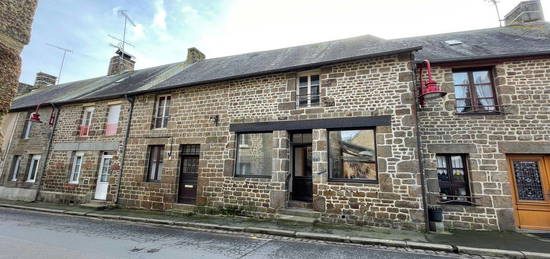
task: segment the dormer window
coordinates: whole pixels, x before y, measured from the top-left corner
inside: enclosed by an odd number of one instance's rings
[[[320,102],[320,78],[319,74],[316,70],[315,72],[305,72],[298,75],[297,85],[296,102],[297,107],[305,107],[318,106]]]

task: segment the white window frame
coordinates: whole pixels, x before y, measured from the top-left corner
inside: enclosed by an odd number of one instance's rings
[[[23,137],[23,139],[28,139],[30,138],[30,134],[32,129],[32,121],[30,120],[32,117],[33,113],[31,113],[25,124],[24,132]]]
[[[84,110],[84,112],[81,123],[81,126],[87,126],[87,129],[86,134],[82,135],[83,136],[88,136],[92,124],[93,114],[95,110],[95,107],[86,107]],[[90,113],[89,117],[87,117],[87,114],[89,111]]]
[[[32,155],[31,160],[29,164],[29,167],[27,171],[27,178],[26,182],[33,183],[35,182],[40,164],[41,155]],[[34,173],[34,178],[30,179],[33,174],[31,174],[32,168],[33,170],[33,165],[34,161],[36,161],[36,165]]]
[[[301,108],[306,107],[319,106],[321,101],[321,84],[320,71],[318,70],[315,70],[311,71],[307,71],[298,73],[296,80],[296,107]],[[316,103],[312,105],[311,101],[312,97],[311,80],[311,76],[313,76],[315,75],[319,76],[319,82],[318,86],[319,92],[319,101]],[[307,77],[308,80],[307,85],[307,104],[305,105],[300,105],[300,77]]]
[[[20,169],[21,159],[22,161],[22,156],[20,155],[15,155],[13,160],[11,161],[14,161],[13,167],[12,165],[11,177],[10,181],[17,181],[17,176]]]
[[[161,96],[157,96],[156,101],[153,120],[153,129],[163,129],[167,128],[168,120],[166,120],[166,124],[164,118],[164,117],[168,117],[170,116],[166,116],[167,110],[168,112],[172,103],[171,95],[159,95]],[[161,98],[165,98],[164,106],[162,108],[162,117],[159,117],[158,110],[159,112],[160,100]],[[156,127],[156,121],[158,118],[162,118],[160,127]],[[166,98],[170,98],[170,105],[166,105]]]
[[[107,125],[112,124],[117,124],[117,128],[118,130],[118,125],[120,118],[120,114],[122,110],[122,105],[120,104],[109,105],[109,110],[107,116],[107,122],[105,126],[107,127]],[[114,113],[113,111],[115,107],[118,107],[118,112],[115,116],[113,113]],[[116,121],[111,122],[108,120],[112,117],[110,116],[116,117]],[[115,134],[109,134],[112,135],[116,135],[116,131],[115,130]]]
[[[84,152],[78,152],[76,153],[75,154],[73,160],[71,172],[69,180],[70,185],[71,184],[78,184],[81,172],[84,156]],[[77,168],[77,159],[80,158],[80,163],[78,166],[78,171],[76,170]],[[76,180],[73,180],[75,177],[76,174]]]

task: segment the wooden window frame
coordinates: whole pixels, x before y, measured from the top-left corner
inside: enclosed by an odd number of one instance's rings
[[[170,117],[170,107],[172,104],[171,95],[160,95],[156,97],[156,99],[153,114],[152,129],[165,129],[167,128]],[[161,102],[161,98],[165,98],[164,105],[162,108],[162,116],[159,116],[159,108]],[[158,128],[157,125],[157,120],[160,120],[160,125]],[[166,100],[167,100],[169,101],[168,105]]]
[[[234,175],[235,177],[244,178],[272,178],[273,172],[273,167],[269,175],[261,175],[257,174],[253,175],[248,175],[238,174],[239,164],[239,154],[240,140],[240,136],[242,136],[248,134],[266,134],[270,133],[273,138],[273,132],[271,131],[266,131],[262,132],[247,132],[237,133],[236,136],[236,143],[235,156],[234,171]],[[245,144],[246,145],[242,148],[249,148],[249,145]],[[272,152],[272,159],[273,157],[273,146],[271,146]]]
[[[160,182],[162,176],[162,172],[164,169],[164,145],[148,145],[147,160],[146,182]],[[153,172],[154,176],[151,175],[151,169],[154,165],[154,169],[155,168]],[[152,159],[156,152],[156,160]],[[162,168],[160,168],[160,164],[163,164]]]
[[[33,113],[32,112],[27,116],[28,118],[25,122],[22,135],[21,134],[22,139],[26,139],[24,140],[30,139],[31,132],[32,130],[32,126],[33,122],[30,120],[32,116]]]
[[[30,155],[29,168],[28,166],[27,174],[27,178],[26,182],[30,183],[34,183],[35,182],[37,177],[38,171],[40,164],[41,155],[36,155],[36,154],[34,155]],[[38,161],[36,162],[36,166],[34,174],[34,178],[31,179],[31,172],[33,168],[33,165],[34,161]]]
[[[95,111],[95,107],[91,106],[87,107],[84,107],[83,113],[81,121],[81,124],[79,128],[79,135],[85,137],[85,136],[89,136],[90,129],[92,125],[93,116]],[[87,115],[88,111],[90,114],[90,116],[88,118]]]
[[[10,181],[14,182],[17,181],[18,172],[19,172],[21,166],[22,156],[20,155],[14,155],[12,160],[12,164],[10,172],[11,172],[11,174]]]
[[[438,182],[440,198],[440,202],[448,204],[453,204],[470,205],[473,200],[471,191],[469,170],[468,163],[468,156],[465,154],[436,154],[436,170],[437,178]],[[451,199],[443,200],[441,194],[441,182],[442,182],[439,178],[438,170],[446,170],[449,180],[444,182],[449,182],[449,187],[450,189],[454,188],[455,189],[460,187],[453,186],[453,182],[452,173],[453,169],[462,169],[464,172],[464,186],[466,189],[466,195],[451,195],[447,194],[444,196],[449,197],[449,195]],[[452,162],[452,156],[460,156],[462,160],[462,168],[457,168],[453,167]],[[437,156],[441,156],[445,157],[446,167],[442,168],[438,167],[437,162]],[[459,198],[463,198],[463,200],[458,200]]]
[[[494,67],[476,67],[474,68],[469,68],[453,69],[452,73],[467,73],[469,84],[454,84],[454,78],[453,81],[453,86],[456,92],[456,86],[466,86],[468,90],[468,98],[457,98],[455,92],[455,114],[491,114],[500,113],[494,77]],[[474,94],[476,86],[482,86],[484,85],[490,85],[492,93],[492,97],[479,98]],[[484,70],[488,72],[490,83],[484,83],[478,84],[474,83],[473,73],[476,72],[484,72]],[[470,100],[471,106],[465,106],[461,108],[465,108],[469,107],[473,110],[460,112],[456,109],[460,108],[457,105],[459,100]],[[477,105],[479,99],[492,99],[494,104],[493,106]],[[483,109],[486,107],[494,107],[493,111]]]
[[[298,74],[296,80],[296,107],[298,108],[302,108],[315,107],[320,106],[321,100],[321,82],[320,71],[316,70],[312,71],[307,71],[299,73]],[[300,78],[302,77],[307,77],[307,103],[303,105],[300,104]],[[312,101],[312,97],[314,96],[311,89],[312,89],[311,78],[313,76],[318,76],[319,78],[319,82],[317,86],[319,90],[319,93],[315,96],[317,96],[317,102],[313,103]]]
[[[105,126],[105,136],[113,136],[117,134],[118,132],[118,125],[120,121],[120,115],[122,111],[122,104],[112,104],[108,106],[107,116]],[[118,107],[116,106],[120,107],[118,113],[117,117],[117,121],[114,123],[109,123],[109,120],[113,107]],[[115,132],[111,134],[107,134],[110,132],[106,130],[110,127],[111,124],[116,124],[114,131]]]
[[[369,127],[365,128],[346,128],[332,129],[328,129],[326,137],[327,139],[327,154],[328,176],[328,182],[340,182],[361,183],[378,184],[379,182],[378,167],[378,163],[376,131],[376,127]],[[331,163],[330,140],[330,132],[339,131],[351,131],[353,130],[372,130],[374,138],[374,152],[375,156],[374,161],[375,161],[376,179],[372,180],[368,179],[356,179],[338,178],[332,177],[333,173]]]
[[[82,165],[84,161],[84,152],[76,152],[73,157],[72,161],[71,172],[69,176],[69,184],[78,184],[79,182],[80,177],[82,168]],[[78,172],[75,171],[77,163],[77,158],[80,157],[80,164],[78,168]],[[73,180],[73,179],[76,173],[76,180]]]

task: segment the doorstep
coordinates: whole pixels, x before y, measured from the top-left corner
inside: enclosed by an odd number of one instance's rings
[[[78,205],[81,207],[96,210],[105,210],[108,206],[106,201],[102,200],[91,200],[90,202]]]

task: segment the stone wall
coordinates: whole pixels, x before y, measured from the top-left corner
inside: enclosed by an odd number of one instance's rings
[[[430,203],[434,205],[438,204],[437,194],[439,190],[437,177],[435,155],[439,153],[458,153],[467,154],[471,192],[475,198],[476,206],[454,205],[443,205],[445,227],[450,228],[488,230],[494,229],[507,230],[515,229],[511,195],[512,189],[508,172],[506,154],[548,154],[550,143],[550,65],[550,59],[541,58],[528,60],[504,61],[492,65],[497,98],[502,112],[496,114],[480,115],[463,115],[455,114],[455,98],[452,73],[452,68],[448,67],[436,66],[434,70],[435,79],[448,94],[445,98],[429,102],[420,114],[420,123]]]
[[[257,216],[272,217],[279,207],[286,206],[286,201],[280,198],[288,196],[284,179],[288,173],[288,133],[284,131],[273,132],[274,162],[272,178],[234,177],[235,141],[237,136],[227,128],[233,123],[317,119],[385,115],[390,115],[392,126],[377,127],[378,183],[337,183],[328,181],[326,171],[326,135],[322,129],[315,130],[314,135],[318,137],[314,145],[314,175],[325,175],[315,180],[314,190],[315,209],[321,212],[324,221],[400,227],[418,229],[423,222],[415,146],[414,118],[411,114],[411,108],[414,102],[411,93],[413,87],[410,54],[403,54],[346,63],[320,68],[322,105],[309,108],[296,108],[295,102],[297,73],[280,73],[181,89],[171,92],[170,120],[167,129],[150,129],[156,95],[151,94],[137,97],[124,171],[120,201],[124,206],[159,210],[172,208],[177,199],[178,177],[178,148],[180,144],[201,144],[199,182],[197,204],[217,208],[237,207]],[[164,172],[160,182],[146,182],[146,155],[147,145],[165,144]],[[212,119],[215,114],[220,117],[217,125]]]
[[[104,152],[113,156],[107,199],[111,203],[115,202],[115,198],[118,187],[118,181],[120,173],[120,157],[122,153],[128,118],[129,102],[123,99],[115,99],[83,104],[69,104],[60,107],[60,115],[52,143],[52,150],[41,186],[39,199],[49,201],[76,203],[88,202],[93,196],[97,181],[101,158]],[[105,128],[110,105],[122,105],[116,135],[105,136]],[[78,184],[69,184],[69,178],[75,152],[84,152],[82,168]],[[80,136],[79,131],[85,107],[95,107],[88,136]]]

